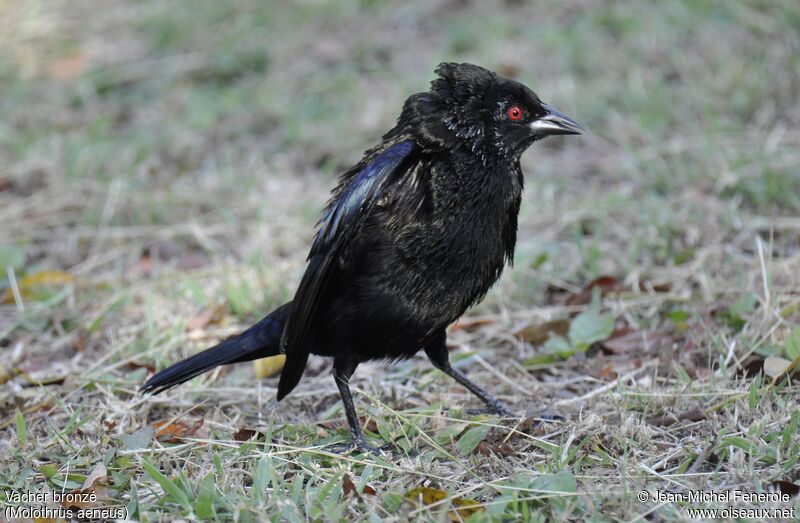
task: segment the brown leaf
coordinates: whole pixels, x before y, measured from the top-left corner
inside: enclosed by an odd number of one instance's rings
[[[557,319],[534,325],[527,326],[512,334],[518,339],[536,346],[545,343],[549,338],[551,333],[563,336],[567,334],[570,325],[570,321],[566,319]]]
[[[651,416],[646,419],[648,424],[656,426],[669,426],[681,421],[688,421],[695,422],[703,420],[707,417],[704,411],[700,407],[695,407],[691,409],[675,415],[671,413],[667,413],[660,415]]]
[[[150,255],[145,253],[141,255],[134,265],[128,270],[126,276],[131,279],[136,278],[142,275],[150,274],[152,272],[154,264],[153,259]]]
[[[187,321],[186,326],[187,331],[191,331],[200,330],[211,324],[217,324],[221,322],[224,317],[225,307],[223,304],[218,304],[212,307],[206,308],[198,312]]]
[[[450,326],[450,332],[455,331],[462,330],[468,332],[472,332],[484,326],[493,324],[495,322],[493,319],[485,318],[476,318],[472,319],[466,318],[467,319],[462,319],[454,323]]]
[[[570,295],[565,299],[564,304],[569,306],[576,305],[584,305],[590,303],[593,290],[597,286],[600,290],[602,296],[612,291],[619,290],[619,283],[617,279],[612,276],[604,275],[596,278],[587,284],[579,293]]]
[[[378,433],[378,425],[377,421],[373,418],[369,417],[360,417],[359,419],[361,423],[363,429],[374,433]]]
[[[155,437],[159,442],[174,443],[180,443],[182,439],[193,436],[200,428],[204,423],[203,418],[198,418],[191,424],[186,421],[180,420],[163,420],[151,423],[150,425],[155,431]]]
[[[792,497],[797,496],[800,492],[800,486],[792,482],[784,480],[776,480],[771,483],[779,492],[783,494],[787,494]]]
[[[496,444],[492,444],[482,440],[478,445],[477,450],[480,453],[487,456],[495,454],[505,457],[511,456],[516,453],[515,449],[507,442],[500,442]]]
[[[81,488],[70,492],[66,494],[61,498],[60,503],[65,509],[74,509],[81,510],[97,507],[99,498],[103,496],[103,492],[108,483],[107,470],[104,464],[100,462],[93,468],[84,481]]]
[[[138,369],[143,368],[147,369],[148,373],[156,373],[156,367],[151,364],[141,363],[134,361],[132,361],[127,363],[124,367],[125,368],[132,371]]]
[[[248,428],[242,427],[234,435],[234,440],[236,441],[245,442],[253,440],[255,438],[256,441],[267,441],[267,436],[263,432]]]
[[[650,425],[657,426],[670,426],[678,421],[677,417],[670,413],[664,413],[666,414],[650,416],[646,418],[646,422]]]
[[[59,80],[72,80],[78,77],[84,71],[86,64],[85,55],[81,50],[70,55],[59,58],[48,64],[47,71],[50,77]]]
[[[65,494],[60,498],[60,503],[65,509],[82,510],[93,508],[97,506],[98,496],[94,489],[88,489],[85,491],[78,489]]]
[[[648,283],[650,282],[645,282],[645,289],[651,289],[655,292],[660,293],[666,293],[672,291],[672,284],[668,282],[656,284]]]
[[[144,249],[140,259],[131,271],[134,275],[139,272],[150,273],[152,272],[156,262],[163,262],[167,264],[173,265],[180,270],[187,270],[196,269],[208,265],[211,261],[208,255],[201,249],[197,247],[187,246],[175,241],[165,240],[156,240]]]
[[[685,411],[678,415],[678,419],[682,421],[687,420],[693,422],[701,421],[708,417],[701,407],[695,407],[687,411]]]
[[[784,375],[792,374],[793,373],[800,369],[800,357],[798,357],[792,361],[780,357],[770,356],[764,360],[763,369],[764,373],[773,379],[773,384],[777,383]]]
[[[355,493],[355,496],[361,498],[357,491],[357,487],[353,481],[349,474],[344,474],[342,477],[342,484],[343,492],[344,496],[348,496]]]
[[[444,504],[443,501],[450,497],[446,491],[428,487],[417,487],[407,492],[405,497],[413,502],[420,503],[425,506],[437,504],[437,506]],[[466,498],[457,497],[453,497],[449,499],[455,509],[448,511],[447,517],[450,521],[459,522],[463,521],[476,512],[484,510],[483,508],[477,501]]]
[[[511,63],[504,63],[499,66],[498,71],[502,76],[509,78],[514,78],[518,76],[520,72],[520,68],[516,65]]]
[[[107,476],[107,470],[105,466],[102,462],[98,462],[87,477],[82,485],[81,489],[84,490],[88,489],[92,487],[97,483],[102,484],[107,484],[108,479]]]
[[[669,340],[669,335],[665,333],[657,331],[653,331],[641,330],[628,327],[624,327],[614,331],[608,339],[601,342],[602,347],[613,354],[619,354],[642,353],[645,349],[655,347]]]
[[[87,344],[86,338],[82,336],[76,336],[71,343],[73,349],[78,352],[82,352],[86,348]]]
[[[752,355],[743,361],[737,370],[738,373],[748,378],[752,378],[763,372],[764,362],[764,358],[757,355]]]
[[[212,262],[210,258],[204,251],[197,249],[191,249],[181,253],[177,259],[176,268],[180,270],[186,271],[203,267],[208,265]]]
[[[606,363],[603,367],[596,371],[591,375],[600,380],[609,381],[617,378],[619,374],[611,363]]]

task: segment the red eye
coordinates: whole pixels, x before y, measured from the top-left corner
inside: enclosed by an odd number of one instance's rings
[[[523,112],[521,108],[517,105],[510,107],[507,111],[507,115],[510,120],[515,121],[519,121],[523,119]]]

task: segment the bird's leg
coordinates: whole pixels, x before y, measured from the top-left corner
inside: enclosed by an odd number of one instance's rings
[[[349,387],[349,380],[358,365],[358,361],[354,358],[345,356],[346,357],[336,357],[334,361],[333,370],[334,377],[341,396],[350,430],[352,438],[352,444],[348,448],[354,448],[366,452],[378,452],[378,450],[368,445],[360,427],[360,424]]]
[[[483,401],[491,412],[510,417],[516,417],[516,414],[511,411],[499,400],[493,395],[470,380],[460,371],[452,367],[449,361],[449,355],[446,344],[446,334],[443,330],[434,340],[425,347],[425,351],[434,366],[450,376],[465,387]]]

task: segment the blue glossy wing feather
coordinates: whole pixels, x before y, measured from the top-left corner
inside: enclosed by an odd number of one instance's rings
[[[329,207],[322,219],[320,228],[313,243],[309,258],[318,252],[322,252],[332,245],[335,240],[341,241],[341,231],[348,231],[347,226],[365,214],[365,207],[371,207],[374,202],[374,195],[380,192],[389,176],[410,153],[413,148],[412,140],[406,140],[388,148],[351,179],[334,204]]]
[[[359,223],[367,216],[386,187],[390,185],[403,161],[411,155],[414,145],[410,139],[390,146],[351,178],[341,190],[337,198],[326,210],[310,251],[308,265],[294,298],[292,309],[281,342],[281,349],[287,356],[278,389],[279,400],[294,388],[302,375],[310,350],[307,344],[309,330],[333,267],[342,249],[347,245],[358,228]]]

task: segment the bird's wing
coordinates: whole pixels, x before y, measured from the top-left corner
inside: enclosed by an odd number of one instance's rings
[[[347,180],[336,198],[325,212],[310,252],[308,265],[294,298],[292,309],[281,339],[281,350],[287,356],[278,387],[279,401],[294,388],[302,376],[310,351],[308,335],[326,285],[340,253],[348,245],[360,224],[369,213],[386,188],[404,171],[398,169],[414,150],[413,140],[406,140],[388,147]]]

